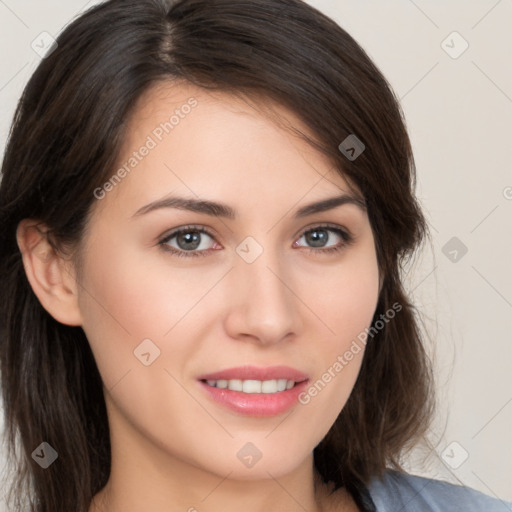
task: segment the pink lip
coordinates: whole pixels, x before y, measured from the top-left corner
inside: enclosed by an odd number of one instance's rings
[[[247,380],[251,379],[256,380],[267,380],[282,379],[293,380],[296,382],[301,382],[309,378],[306,374],[295,369],[287,366],[257,367],[253,366],[245,366],[241,367],[231,368],[199,376],[197,380],[233,380],[231,379]]]
[[[246,416],[259,417],[270,417],[283,413],[297,404],[299,395],[306,388],[308,381],[307,375],[295,369],[285,366],[277,366],[262,368],[251,366],[233,368],[199,376],[199,383],[211,399],[232,411]],[[269,394],[257,393],[246,393],[208,386],[205,380],[227,380],[235,379],[244,380],[266,380],[283,379],[296,381],[296,385],[291,389]]]
[[[212,387],[205,382],[200,381],[199,384],[213,400],[232,411],[243,415],[257,417],[271,417],[283,413],[298,403],[298,397],[304,390],[308,382],[307,380],[296,384],[293,388],[283,391],[269,394],[247,393]]]

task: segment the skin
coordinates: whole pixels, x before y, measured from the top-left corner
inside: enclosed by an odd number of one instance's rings
[[[344,488],[328,497],[326,486],[314,483],[313,450],[329,430],[347,400],[360,369],[363,349],[306,405],[296,404],[291,411],[269,418],[242,416],[215,403],[203,392],[196,378],[201,374],[244,364],[263,366],[285,364],[305,372],[313,383],[347,350],[358,334],[371,324],[379,293],[379,276],[374,240],[367,213],[352,203],[296,220],[293,215],[300,206],[351,191],[346,180],[337,173],[325,156],[240,99],[222,92],[208,92],[191,85],[167,83],[152,88],[142,97],[128,123],[128,135],[119,157],[120,166],[146,141],[149,134],[192,96],[199,103],[123,180],[94,205],[85,237],[81,241],[82,272],[78,277],[72,259],[54,251],[29,218],[20,223],[17,237],[29,281],[45,309],[63,324],[83,326],[103,380],[111,434],[112,470],[107,486],[96,496],[89,511],[239,511],[241,502],[245,512],[282,511],[358,510]],[[169,194],[225,202],[238,212],[235,220],[166,207],[133,217],[138,209]],[[202,234],[200,249],[209,253],[202,257],[178,257],[165,250],[159,241],[174,229],[191,224],[208,229],[214,237]],[[354,242],[329,255],[305,236],[306,231],[326,222],[351,232]],[[134,356],[134,350],[147,337],[160,349],[160,355],[147,367]],[[249,235],[264,249],[254,262],[248,263],[234,250]],[[249,441],[263,454],[260,460],[249,469],[238,459],[237,452]],[[295,115],[278,105],[272,105],[284,121],[310,133]],[[325,246],[344,244],[342,237],[327,229]],[[168,245],[180,250],[176,236]]]

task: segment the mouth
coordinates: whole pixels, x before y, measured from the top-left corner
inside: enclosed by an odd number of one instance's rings
[[[309,379],[306,374],[295,369],[285,366],[264,367],[244,366],[245,367],[232,368],[198,377],[199,384],[209,399],[216,405],[241,415],[256,417],[269,417],[279,415],[297,405],[299,395],[306,387]]]

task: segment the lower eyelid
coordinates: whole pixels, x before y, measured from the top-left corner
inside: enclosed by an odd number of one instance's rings
[[[299,247],[313,252],[318,253],[340,250],[354,241],[354,237],[346,230],[339,227],[326,226],[318,225],[303,231],[294,243],[294,247]],[[216,243],[214,235],[202,228],[192,226],[188,226],[175,231],[160,240],[158,244],[162,246],[167,251],[180,256],[206,256],[210,251],[219,249],[210,249],[187,251],[168,246],[168,242],[183,233],[193,231],[209,236]],[[305,235],[316,230],[323,230],[333,232],[341,238],[342,242],[338,244],[324,248],[319,248],[304,246],[296,246],[297,241]]]

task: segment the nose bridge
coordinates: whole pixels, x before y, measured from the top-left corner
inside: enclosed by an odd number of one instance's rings
[[[296,299],[291,290],[294,286],[290,282],[290,269],[286,270],[284,262],[280,259],[277,251],[260,245],[259,254],[255,257],[255,253],[258,249],[254,240],[247,240],[245,245],[243,241],[237,249],[237,259],[231,277],[233,281],[233,299],[230,312],[230,326],[237,332],[231,332],[232,336],[251,335],[266,343],[277,342],[290,333],[296,332],[299,327],[298,320]],[[251,258],[247,257],[252,252]]]

